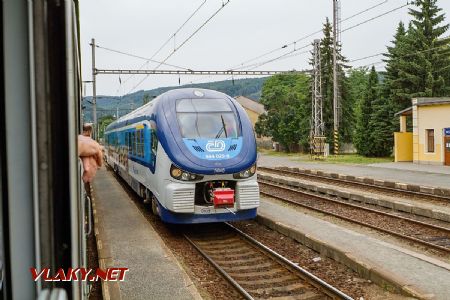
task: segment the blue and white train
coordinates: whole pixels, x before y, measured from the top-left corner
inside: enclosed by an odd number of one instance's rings
[[[145,201],[152,203],[152,211],[166,223],[200,223],[230,221],[249,219],[256,217],[259,201],[259,188],[256,178],[256,165],[257,155],[255,138],[251,123],[245,111],[236,100],[222,93],[210,90],[188,88],[172,90],[161,95],[145,105],[111,123],[105,130],[106,161]]]

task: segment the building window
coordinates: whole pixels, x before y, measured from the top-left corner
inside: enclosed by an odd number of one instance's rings
[[[427,152],[434,152],[434,129],[428,129],[426,130],[427,148]]]

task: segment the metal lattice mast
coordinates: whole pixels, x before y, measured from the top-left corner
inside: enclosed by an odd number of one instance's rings
[[[324,132],[323,116],[322,107],[322,90],[321,88],[322,84],[321,80],[320,45],[320,39],[315,39],[314,42],[314,48],[313,52],[314,56],[314,74],[313,97],[313,106],[312,110],[313,116],[313,135],[316,137],[323,136]]]
[[[339,154],[339,132],[340,114],[341,106],[339,86],[339,66],[337,54],[337,48],[340,44],[340,39],[341,31],[340,27],[341,19],[340,15],[341,5],[340,0],[333,0],[333,104],[334,126],[334,154]]]

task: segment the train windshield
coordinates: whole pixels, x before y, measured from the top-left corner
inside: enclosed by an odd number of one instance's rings
[[[198,138],[208,139],[221,138],[235,138],[239,136],[238,126],[236,118],[234,113],[226,99],[183,99],[177,101],[176,109],[178,121],[183,138],[197,139]]]

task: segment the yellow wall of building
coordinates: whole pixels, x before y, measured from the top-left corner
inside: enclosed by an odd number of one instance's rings
[[[258,120],[259,115],[255,112],[251,110],[244,108],[252,124],[253,128],[255,128],[255,125]]]
[[[394,147],[395,162],[400,162],[413,161],[413,136],[412,132],[396,132],[394,133],[394,137],[395,149]]]
[[[413,160],[418,163],[443,164],[444,162],[444,154],[442,150],[443,140],[443,129],[449,127],[450,127],[450,104],[446,104],[444,105],[439,105],[421,106],[417,107],[417,124],[416,128],[417,138],[414,142],[416,143],[417,157]],[[434,129],[434,145],[435,151],[431,153],[427,152],[427,143],[426,130],[428,129]]]

